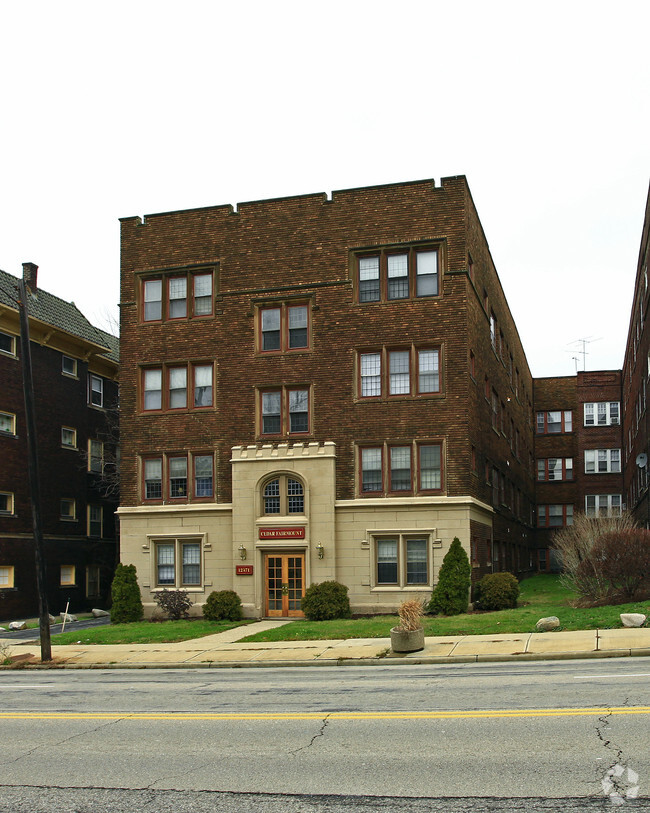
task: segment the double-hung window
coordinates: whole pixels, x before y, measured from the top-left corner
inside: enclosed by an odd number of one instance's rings
[[[622,498],[620,494],[603,494],[599,495],[585,495],[585,512],[587,516],[620,516],[622,508]]]
[[[389,248],[370,253],[356,255],[357,298],[359,303],[403,300],[411,298],[431,297],[439,294],[439,253],[438,246],[413,246],[399,249]]]
[[[143,407],[144,411],[162,410],[162,368],[152,368],[143,370]]]
[[[207,408],[213,406],[213,364],[198,363],[189,365],[188,364],[146,368],[142,370],[142,408],[145,412],[149,411],[195,409]],[[163,379],[165,383],[165,391],[163,394]]]
[[[213,455],[194,455],[193,459],[194,465],[194,496],[197,498],[208,498],[213,496]]]
[[[143,462],[144,496],[144,500],[158,500],[162,499],[162,457],[157,457],[153,458],[146,458]]]
[[[442,445],[438,442],[415,442],[407,445],[386,443],[374,446],[362,446],[359,450],[360,476],[360,493],[364,495],[410,494],[437,491],[442,490]]]
[[[584,454],[585,464],[585,473],[589,474],[600,473],[620,473],[621,469],[620,454],[620,449],[596,449],[594,450],[585,450]]]
[[[59,515],[61,520],[68,521],[72,521],[76,520],[76,501],[72,498],[60,498],[60,510]]]
[[[0,412],[0,433],[12,435],[16,435],[16,418],[15,414],[6,412]]]
[[[77,359],[64,355],[62,357],[62,374],[68,376],[73,377],[77,377]]]
[[[168,399],[169,409],[183,409],[187,407],[187,366],[173,367],[168,368]]]
[[[14,493],[8,492],[0,491],[0,515],[12,515],[14,512]]]
[[[553,434],[568,433],[572,432],[572,410],[554,411],[543,411],[537,412],[537,434]]]
[[[380,536],[374,537],[375,563],[375,577],[374,582],[376,587],[390,587],[403,588],[430,585],[429,540],[429,536],[414,536],[403,534],[394,535]]]
[[[182,271],[176,270],[156,277],[143,280],[141,289],[142,303],[142,321],[147,322],[160,322],[164,319],[173,320],[211,316],[213,312],[213,270]]]
[[[265,390],[260,393],[260,403],[261,435],[285,435],[308,434],[310,430],[310,414],[309,389],[303,388],[284,387],[276,390]]]
[[[103,407],[104,392],[103,379],[98,376],[90,374],[88,386],[89,390],[89,402],[92,406]]]
[[[103,537],[103,509],[101,505],[90,504],[87,507],[88,536],[100,538]]]
[[[205,452],[198,452],[189,454],[166,454],[142,458],[142,475],[143,479],[142,496],[145,501],[157,501],[166,500],[180,501],[205,500],[213,497],[215,492],[214,477],[214,454]]]
[[[282,303],[278,305],[259,307],[258,336],[258,350],[264,353],[299,351],[308,349],[310,344],[309,331],[309,306],[305,304]]]
[[[61,429],[61,445],[63,448],[76,449],[77,447],[77,433],[76,429],[68,427],[63,426]]]
[[[208,407],[212,406],[213,402],[213,366],[210,364],[198,364],[193,366],[194,390],[194,395],[193,402],[195,408]]]
[[[0,352],[2,352],[12,356],[16,356],[16,338],[14,335],[5,333],[0,331]]]
[[[548,505],[538,505],[538,527],[547,527],[551,528],[568,526],[573,524],[573,504],[552,504]]]
[[[537,459],[537,480],[541,482],[552,482],[573,480],[573,458],[549,458],[547,459]]]
[[[195,587],[201,585],[201,539],[166,539],[154,542],[155,554],[155,583],[157,587]]]
[[[98,474],[102,474],[104,469],[104,444],[102,441],[95,439],[88,439],[88,471]]]
[[[407,348],[383,348],[376,350],[358,352],[358,394],[361,399],[370,398],[410,397],[440,393],[440,348],[420,348],[412,346]]]
[[[620,402],[589,402],[584,404],[584,426],[597,426],[620,425]]]
[[[167,459],[169,480],[168,485],[168,491],[170,499],[186,499],[188,494],[187,487],[188,483],[187,456],[181,456],[177,457],[170,457]]]
[[[14,587],[14,566],[1,565],[0,568],[0,589],[10,589]]]

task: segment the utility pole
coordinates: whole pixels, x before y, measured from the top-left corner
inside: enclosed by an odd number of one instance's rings
[[[39,599],[39,619],[41,654],[41,662],[52,661],[48,602],[47,601],[47,582],[41,519],[40,482],[38,464],[38,452],[34,406],[33,385],[26,286],[24,279],[20,279],[19,286],[20,337],[24,397],[26,418],[28,453],[28,473],[30,486],[38,595]]]

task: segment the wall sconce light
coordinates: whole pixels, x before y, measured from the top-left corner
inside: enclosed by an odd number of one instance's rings
[[[239,555],[241,560],[246,560],[247,556],[247,549],[241,544],[238,549],[239,551]]]
[[[319,542],[316,548],[319,560],[324,558],[324,549],[322,544],[320,543]]]

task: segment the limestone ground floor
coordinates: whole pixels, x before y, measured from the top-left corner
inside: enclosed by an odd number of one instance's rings
[[[503,527],[491,507],[469,496],[447,496],[335,499],[335,444],[319,444],[237,447],[233,451],[232,503],[199,502],[182,504],[125,506],[119,509],[122,563],[135,565],[147,615],[156,612],[155,593],[165,589],[185,589],[193,602],[192,613],[198,616],[211,591],[234,590],[240,596],[246,617],[301,617],[301,597],[310,584],[334,579],[347,586],[353,613],[393,612],[406,597],[428,600],[436,583],[441,564],[454,538],[458,537],[471,560],[474,580],[493,569],[510,569],[519,574],[535,567],[533,552],[529,551],[526,529],[511,523]]]

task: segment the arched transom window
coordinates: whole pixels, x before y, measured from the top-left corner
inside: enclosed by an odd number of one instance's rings
[[[263,490],[263,508],[264,514],[304,514],[304,491],[302,483],[298,480],[284,475],[280,475],[266,483]]]

